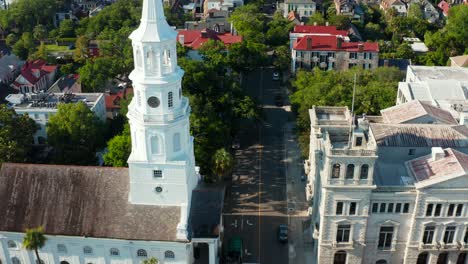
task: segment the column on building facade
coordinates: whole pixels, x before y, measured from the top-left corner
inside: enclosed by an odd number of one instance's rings
[[[209,264],[216,264],[216,257],[215,246],[214,242],[210,242],[209,244],[208,242],[209,248]]]

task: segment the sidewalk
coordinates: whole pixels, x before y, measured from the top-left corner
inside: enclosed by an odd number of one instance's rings
[[[294,132],[295,122],[287,122],[283,130],[284,134],[284,143],[285,155],[284,159],[285,165],[287,195],[288,207],[288,222],[290,230],[289,243],[289,264],[300,264],[311,263],[313,260],[313,254],[312,237],[308,223],[310,219],[308,215],[308,206],[305,193],[306,183],[300,180],[303,173],[303,163],[301,158],[300,151]]]

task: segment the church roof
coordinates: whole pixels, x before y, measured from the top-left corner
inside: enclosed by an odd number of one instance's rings
[[[158,241],[176,241],[177,225],[180,218],[180,207],[172,206],[137,205],[128,203],[129,185],[128,168],[69,166],[3,163],[0,173],[0,213],[2,220],[0,224],[0,231],[19,232],[24,232],[26,228],[43,226],[46,234],[53,235],[79,236],[116,239]]]

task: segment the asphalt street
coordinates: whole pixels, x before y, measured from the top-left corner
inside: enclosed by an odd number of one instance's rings
[[[268,68],[255,71],[244,77],[243,86],[262,106],[262,121],[244,125],[240,133],[240,149],[235,151],[235,165],[231,185],[228,190],[226,199],[224,219],[225,235],[224,242],[228,242],[230,237],[236,235],[243,238],[245,251],[244,258],[244,263],[263,263],[267,264],[282,263],[288,263],[289,257],[288,243],[280,243],[277,238],[277,229],[279,224],[288,224],[288,209],[286,187],[285,144],[285,125],[294,118],[291,112],[286,111],[287,106],[281,107],[275,106],[275,95],[282,94],[283,99],[287,96],[280,88],[280,82],[272,80],[273,70]]]

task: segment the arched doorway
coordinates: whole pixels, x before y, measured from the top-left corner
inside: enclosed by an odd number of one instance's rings
[[[459,254],[457,260],[456,264],[465,264],[466,262],[467,256],[467,252],[463,252]]]
[[[427,264],[428,262],[428,254],[427,252],[424,252],[420,253],[417,259],[417,262],[415,263],[420,264]]]
[[[441,253],[440,253],[437,260],[437,264],[448,264],[448,254],[447,252],[443,252]]]
[[[332,263],[337,264],[346,264],[347,253],[344,251],[337,251],[334,256],[334,262]]]

